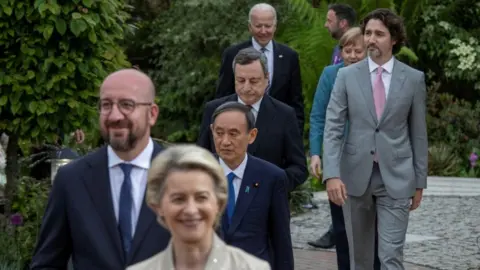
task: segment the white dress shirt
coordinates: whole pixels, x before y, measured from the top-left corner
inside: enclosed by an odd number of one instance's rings
[[[269,77],[270,87],[272,83],[273,74],[274,70],[274,61],[273,44],[271,40],[265,47],[265,49],[266,49],[264,53],[267,58],[268,67]],[[262,46],[256,42],[254,38],[252,36],[252,44],[255,49],[261,52],[261,48],[264,46]]]
[[[248,158],[248,155],[246,154],[244,159],[240,165],[237,168],[233,170],[229,168],[221,158],[219,158],[219,162],[223,170],[225,175],[228,179],[228,176],[232,171],[235,175],[235,179],[234,177],[233,183],[235,195],[235,201],[236,203],[238,197],[240,188],[241,188],[241,184],[244,174]]]
[[[263,96],[260,100],[250,106],[252,107],[251,111],[254,115],[255,119],[255,122],[258,117],[259,110],[261,103],[263,99]],[[245,105],[247,105],[238,97],[237,101],[242,104]]]
[[[388,98],[389,88],[391,83],[392,73],[394,65],[394,58],[392,55],[392,58],[382,66],[383,70],[382,75],[382,79],[384,84],[385,90],[385,97]],[[375,84],[375,83],[377,75],[377,69],[379,65],[374,62],[369,56],[368,58],[368,62],[371,80],[371,82],[372,88]]]
[[[133,238],[141,208],[143,204],[147,181],[147,173],[151,163],[151,159],[154,147],[152,139],[150,139],[146,147],[136,158],[129,162],[123,161],[113,150],[109,145],[108,148],[108,162],[110,182],[114,211],[117,222],[119,218],[119,204],[121,188],[124,180],[124,175],[122,170],[119,165],[123,163],[128,163],[133,165],[131,174],[133,206],[132,213],[132,238]]]

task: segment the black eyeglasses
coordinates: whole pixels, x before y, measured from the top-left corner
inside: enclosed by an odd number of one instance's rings
[[[126,115],[131,113],[139,106],[149,106],[153,104],[150,102],[136,102],[132,100],[124,99],[125,100],[120,100],[116,102],[114,102],[110,100],[101,100],[98,105],[98,108],[101,114],[109,114],[112,110],[114,104],[116,104],[118,109],[121,113]]]

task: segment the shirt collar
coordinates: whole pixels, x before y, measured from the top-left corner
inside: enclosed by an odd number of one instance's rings
[[[264,46],[261,46],[252,36],[252,44],[255,49],[259,51],[260,51],[260,49]],[[267,51],[273,52],[273,43],[271,39],[268,44],[264,47],[268,50]]]
[[[136,158],[129,162],[127,162],[123,160],[119,157],[118,156],[111,147],[112,146],[108,146],[107,150],[108,160],[108,167],[111,168],[123,163],[128,163],[140,168],[147,169],[147,170],[150,168],[151,160],[152,155],[154,146],[153,147],[153,142],[151,138],[149,138],[149,141],[147,145],[144,149]]]
[[[259,112],[259,110],[261,103],[263,99],[263,96],[262,98],[253,104],[249,105],[257,112]],[[238,102],[244,105],[246,105],[240,98],[239,96],[238,98]]]
[[[229,173],[233,172],[237,178],[242,179],[243,179],[244,174],[248,158],[248,154],[245,154],[245,157],[241,164],[236,168],[233,170],[226,165],[226,164],[220,157],[219,160],[220,166],[221,166],[224,172],[225,176],[228,176]]]
[[[382,68],[387,72],[391,74],[393,70],[394,62],[395,58],[392,56],[389,61],[382,65]],[[370,73],[371,73],[377,69],[379,65],[374,62],[370,57],[368,57],[368,61],[369,69]]]

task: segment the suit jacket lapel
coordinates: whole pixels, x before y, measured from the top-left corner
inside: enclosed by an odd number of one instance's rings
[[[358,71],[356,76],[357,82],[361,89],[361,91],[365,99],[365,104],[370,112],[371,115],[376,125],[378,124],[378,120],[376,115],[375,106],[373,98],[373,91],[368,63],[368,59],[366,57],[357,67]]]
[[[255,169],[252,160],[251,156],[249,154],[247,162],[241,185],[235,207],[234,215],[233,215],[231,223],[228,229],[228,235],[234,232],[240,223],[250,205],[258,190],[258,188],[254,186],[255,181],[259,181],[257,180],[258,174],[255,174]]]
[[[89,171],[85,172],[84,178],[86,187],[99,215],[102,220],[109,235],[117,250],[117,253],[123,261],[123,252],[121,246],[120,236],[117,227],[117,223],[114,212],[110,183],[108,163],[107,149],[106,145],[99,150],[91,155],[87,162],[89,163],[91,167]]]
[[[269,129],[271,125],[274,121],[276,115],[275,112],[275,107],[271,100],[272,98],[268,95],[264,95],[264,96],[260,105],[259,110],[256,121],[255,126],[258,130],[257,138],[248,148],[248,153],[254,155],[259,145],[263,141],[268,140],[268,135]]]
[[[381,120],[380,122],[384,120],[387,115],[398,99],[402,92],[401,90],[406,77],[404,73],[405,68],[402,63],[398,62],[400,61],[395,60],[392,72],[391,80],[390,85],[389,92],[384,109],[384,111],[382,114]]]
[[[276,90],[276,86],[277,82],[276,78],[282,73],[280,72],[279,72],[283,65],[283,53],[280,48],[281,47],[277,46],[276,42],[272,40],[273,48],[273,73],[272,80],[269,91],[269,95],[273,95]]]
[[[133,258],[140,247],[142,242],[145,237],[148,230],[153,223],[156,222],[156,214],[150,209],[146,203],[145,198],[142,202],[142,206],[140,212],[132,244],[132,247],[127,261],[129,261]],[[151,159],[152,160],[159,154],[162,149],[161,146],[154,142],[154,148]]]

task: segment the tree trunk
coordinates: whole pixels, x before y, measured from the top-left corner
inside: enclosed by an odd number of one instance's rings
[[[5,215],[9,216],[11,213],[12,201],[17,189],[18,185],[19,173],[20,169],[19,162],[19,142],[18,137],[14,134],[9,134],[9,138],[8,145],[6,151],[6,159],[7,157],[6,169],[5,171],[7,180],[5,188],[5,196],[6,200],[5,211]]]

